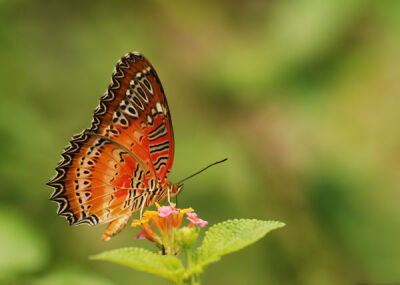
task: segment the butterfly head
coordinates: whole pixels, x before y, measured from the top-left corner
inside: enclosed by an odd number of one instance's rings
[[[178,195],[181,191],[182,190],[184,185],[183,184],[179,184],[175,183],[173,184],[169,182],[168,181],[167,187],[169,192],[172,197]]]

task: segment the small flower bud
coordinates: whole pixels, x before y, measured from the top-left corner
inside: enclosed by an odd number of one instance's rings
[[[183,227],[176,232],[176,241],[178,245],[184,249],[188,249],[191,248],[196,241],[198,237],[198,232],[197,228],[193,228]]]

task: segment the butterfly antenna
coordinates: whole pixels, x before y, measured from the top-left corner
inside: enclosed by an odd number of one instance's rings
[[[181,186],[183,182],[199,174],[209,168],[213,166],[224,162],[228,160],[226,157],[225,159],[215,162],[207,166],[195,173],[183,179],[177,183],[180,187]]]

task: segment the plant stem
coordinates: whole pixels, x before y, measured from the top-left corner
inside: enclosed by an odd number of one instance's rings
[[[198,274],[193,272],[184,280],[185,284],[192,285],[201,285],[201,280],[198,275]],[[193,260],[192,251],[190,248],[184,250],[185,252],[187,263],[187,271],[192,268],[193,264]]]

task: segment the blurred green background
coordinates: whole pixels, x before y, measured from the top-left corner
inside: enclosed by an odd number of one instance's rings
[[[1,88],[0,121],[0,283],[8,284],[169,284],[163,279],[108,263],[88,261],[88,255],[124,246],[152,246],[134,239],[137,230],[129,228],[106,244],[100,238],[105,226],[90,227],[86,226],[70,227],[64,219],[56,215],[57,204],[47,200],[52,192],[45,184],[53,175],[62,150],[72,135],[89,126],[93,110],[107,87],[116,61],[128,51],[139,51],[149,58],[157,70],[166,91],[174,123],[176,148],[175,161],[170,180],[176,181],[211,162],[228,156],[229,161],[187,182],[179,201],[181,207],[191,206],[211,224],[231,218],[277,219],[288,225],[247,249],[223,258],[221,262],[211,265],[205,275],[204,284],[390,284],[400,281],[400,123],[400,1],[333,0],[265,1],[52,1],[0,0],[0,78]]]

